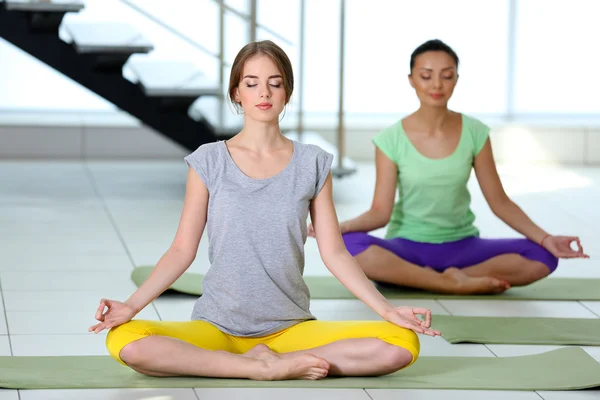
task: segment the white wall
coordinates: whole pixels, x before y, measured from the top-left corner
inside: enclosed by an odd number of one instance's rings
[[[114,124],[110,126],[48,123],[44,124],[8,123],[9,118],[4,117],[5,124],[0,124],[0,159],[53,159],[76,160],[117,159],[133,160],[138,159],[180,159],[190,152],[150,129],[135,123],[122,123],[119,127]],[[496,159],[499,163],[554,163],[578,165],[600,165],[600,126],[581,127],[581,126],[549,124],[514,124],[493,124],[491,138]],[[350,127],[346,132],[345,155],[356,161],[374,161],[374,148],[370,140],[378,131]],[[331,129],[321,129],[317,132],[330,143],[336,144],[336,131]]]

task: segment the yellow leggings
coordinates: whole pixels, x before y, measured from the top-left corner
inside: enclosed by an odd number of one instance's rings
[[[116,360],[124,364],[120,357],[121,350],[128,344],[151,335],[165,336],[179,339],[201,348],[209,350],[222,350],[236,354],[242,354],[259,344],[265,344],[276,353],[284,353],[315,348],[340,340],[355,338],[377,338],[390,344],[401,347],[409,351],[413,357],[411,364],[415,362],[419,355],[420,345],[417,335],[412,331],[384,321],[326,321],[312,320],[303,322],[273,334],[261,337],[239,337],[224,333],[210,323],[196,320],[183,322],[133,320],[127,323],[112,329],[108,333],[106,341],[109,352]]]

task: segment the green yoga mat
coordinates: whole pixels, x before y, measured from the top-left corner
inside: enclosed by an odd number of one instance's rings
[[[261,382],[238,379],[188,378],[158,378],[145,376],[119,364],[107,356],[47,357],[0,357],[0,387],[11,389],[59,389],[82,388],[202,388],[211,387],[314,388],[409,388],[442,389],[505,390],[570,390],[591,388],[600,386],[600,364],[579,347],[557,349],[541,354],[506,358],[484,357],[422,357],[412,367],[383,377],[369,378],[329,378],[319,381],[287,381]]]
[[[483,299],[506,300],[600,300],[600,279],[558,278],[548,278],[525,287],[512,288],[500,295],[451,295],[439,294],[404,288],[378,285],[378,289],[388,298],[449,299]],[[334,276],[303,276],[310,290],[312,299],[355,299],[354,295],[341,284]],[[186,272],[170,288],[171,290],[190,295],[202,295],[202,274]],[[139,286],[150,274],[154,267],[148,266],[142,266],[134,269],[131,276],[133,281]]]
[[[434,315],[433,320],[433,327],[441,331],[444,339],[451,343],[513,344],[563,345],[600,346],[600,319],[574,319],[552,318],[506,317],[469,317]]]

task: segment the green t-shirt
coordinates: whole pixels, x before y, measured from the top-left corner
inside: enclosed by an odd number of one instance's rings
[[[462,131],[458,145],[453,154],[443,159],[432,159],[424,156],[415,148],[405,134],[401,121],[383,130],[373,139],[373,143],[398,166],[398,200],[393,209],[387,232],[386,238],[403,238],[417,242],[434,243],[444,243],[479,235],[479,231],[474,225],[475,216],[470,207],[471,197],[467,187],[475,156],[479,153],[488,139],[490,128],[478,120],[462,114]]]

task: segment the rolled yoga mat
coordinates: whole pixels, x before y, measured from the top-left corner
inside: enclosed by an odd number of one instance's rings
[[[0,356],[0,387],[11,389],[60,389],[83,388],[217,388],[225,387],[260,388],[394,388],[501,390],[573,390],[600,387],[600,364],[579,347],[559,349],[540,354],[515,357],[422,357],[409,368],[387,376],[370,378],[328,378],[318,381],[304,381],[298,380],[266,382],[239,379],[191,378],[176,377],[162,378],[145,376],[123,366],[107,356],[37,357]]]
[[[512,317],[470,317],[435,315],[432,319],[434,328],[441,331],[443,339],[451,343],[511,344],[565,345],[600,346],[600,319],[579,319]]]
[[[600,279],[588,278],[547,278],[527,286],[512,288],[502,294],[496,295],[452,295],[440,294],[388,285],[377,285],[379,289],[386,298],[451,299],[482,299],[505,300],[600,300]],[[355,299],[354,295],[347,289],[333,276],[304,276],[305,281],[310,290],[312,299]],[[203,275],[197,273],[185,272],[170,288],[171,290],[190,295],[201,295]],[[131,276],[133,281],[139,286],[143,283],[154,268],[150,266],[141,266],[134,269]]]

